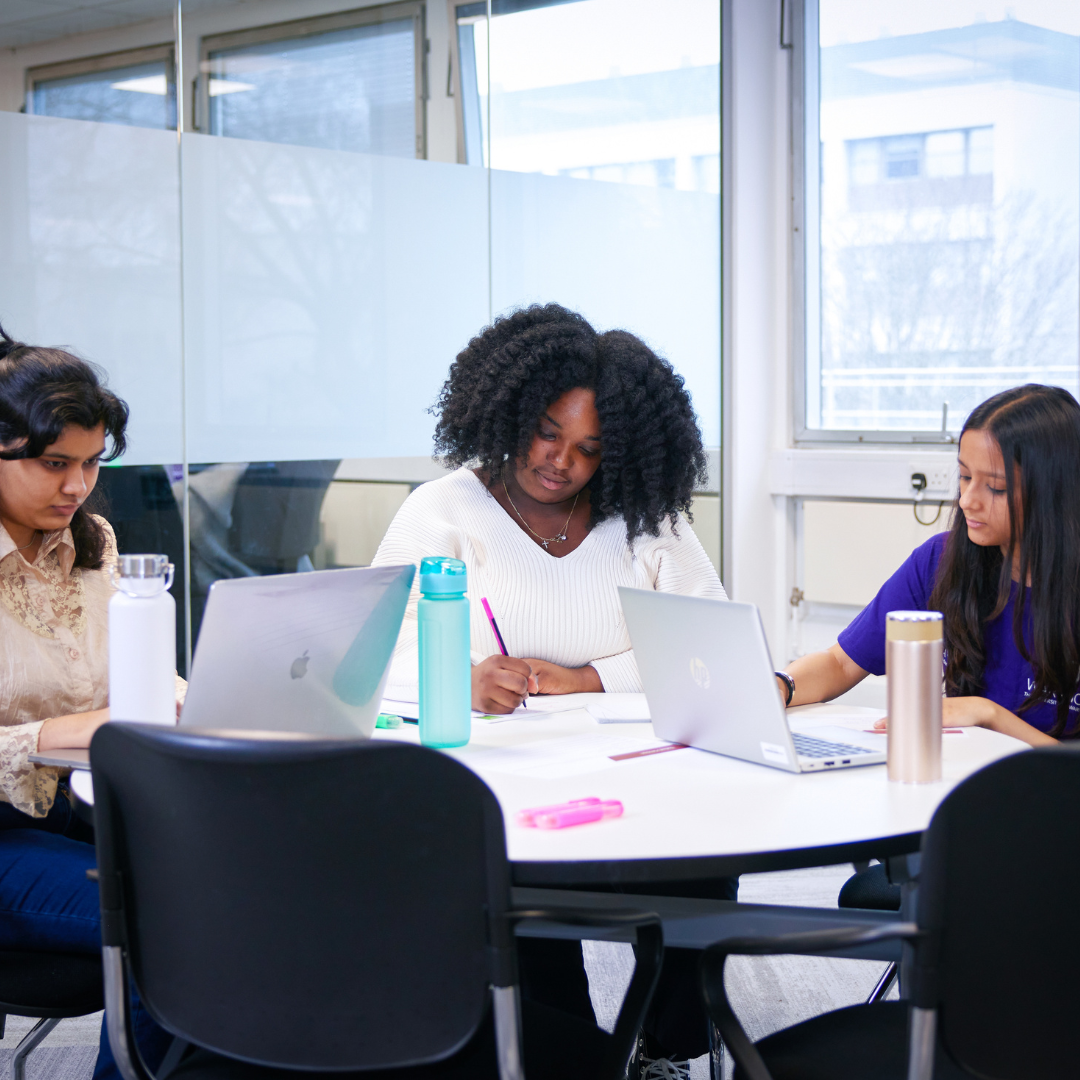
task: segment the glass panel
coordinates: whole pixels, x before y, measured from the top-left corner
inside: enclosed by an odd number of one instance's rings
[[[867,431],[957,431],[971,408],[995,392],[1028,381],[1056,384],[1080,393],[1078,326],[1080,322],[1080,6],[1028,0],[1003,4],[949,0],[932,5],[898,5],[887,0],[819,0],[820,32],[807,46],[820,52],[820,101],[808,124],[820,130],[821,192],[815,190],[815,168],[808,169],[807,206],[820,208],[820,251],[810,250],[808,307],[820,303],[821,335],[807,334],[807,427]],[[820,296],[812,288],[820,273]]]
[[[181,504],[172,491],[183,459],[179,162],[177,146],[175,81],[171,40],[174,2],[146,0],[126,11],[111,11],[105,19],[83,6],[28,5],[17,22],[0,25],[0,162],[0,249],[0,319],[11,333],[29,343],[65,348],[98,365],[130,408],[128,450],[121,461],[101,468],[91,507],[111,522],[120,552],[162,552],[176,565],[173,594],[177,602],[177,669],[185,673],[185,575]],[[26,69],[34,56],[47,58],[52,68]]]
[[[176,99],[172,60],[161,59],[157,61],[35,81],[32,93],[32,110],[33,114],[144,127],[176,129]]]
[[[430,455],[434,420],[426,411],[435,399],[453,357],[487,318],[486,189],[483,173],[454,165],[191,135],[184,138],[184,247],[189,459],[201,463]]]
[[[37,344],[62,345],[105,368],[111,384],[132,408],[125,464],[152,464],[182,460],[180,409],[180,272],[177,137],[167,131],[0,113],[0,235],[5,256],[0,261],[1,320],[18,338]]]
[[[210,130],[212,134],[315,147],[409,157],[417,155],[415,46],[413,19],[405,19],[212,52],[209,61]]]

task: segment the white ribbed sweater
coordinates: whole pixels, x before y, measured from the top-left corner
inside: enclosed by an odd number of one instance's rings
[[[593,665],[607,692],[641,692],[641,683],[616,589],[624,586],[726,600],[720,579],[691,528],[684,523],[675,534],[665,519],[657,537],[639,537],[629,549],[623,519],[609,519],[593,529],[579,547],[562,558],[553,557],[532,541],[498,503],[471,470],[464,468],[414,490],[394,517],[372,565],[418,564],[426,556],[450,556],[467,563],[472,657],[474,664],[500,651],[479,600],[488,599],[510,655],[540,659],[571,668]],[[417,573],[392,663],[387,695],[411,699],[418,689]]]

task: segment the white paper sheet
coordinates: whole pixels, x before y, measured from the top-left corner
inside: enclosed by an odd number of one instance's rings
[[[471,767],[504,773],[548,779],[565,777],[606,770],[618,766],[621,762],[612,760],[613,756],[652,750],[670,745],[661,739],[642,739],[598,733],[593,735],[574,735],[509,747],[472,747],[446,751]]]
[[[585,709],[600,723],[633,722],[649,722],[650,716],[644,694],[620,693],[582,693],[578,694],[530,696],[527,708],[519,708],[508,714],[496,715],[472,711],[473,720],[488,723],[497,723],[513,719],[537,719],[549,714]],[[385,698],[379,711],[417,720],[419,713],[418,702]]]

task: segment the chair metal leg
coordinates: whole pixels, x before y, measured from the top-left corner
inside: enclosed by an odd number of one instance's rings
[[[644,1046],[644,1036],[640,1028],[637,1034],[633,1051],[627,1065],[627,1069],[625,1075],[625,1080],[640,1080],[642,1061]]]
[[[498,1071],[500,1080],[525,1080],[522,1063],[522,1054],[520,1004],[517,985],[492,987]]]
[[[898,976],[898,965],[894,962],[890,962],[884,970],[879,980],[867,999],[867,1004],[872,1004],[882,1000],[886,997]]]
[[[710,1080],[723,1080],[724,1062],[724,1044],[719,1030],[710,1018],[708,1022]]]
[[[936,1010],[919,1008],[912,1006],[910,1016],[909,1037],[908,1080],[932,1080],[936,1042]]]
[[[11,1080],[25,1080],[25,1062],[27,1057],[47,1036],[60,1022],[59,1018],[42,1018],[23,1038],[16,1047],[11,1065]]]

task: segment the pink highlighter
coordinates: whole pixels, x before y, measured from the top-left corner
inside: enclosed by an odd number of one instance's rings
[[[517,823],[521,826],[528,827],[537,827],[536,816],[541,815],[546,815],[585,806],[597,806],[601,804],[601,799],[594,797],[568,801],[564,803],[526,809],[519,811],[516,816]]]
[[[623,804],[618,800],[602,800],[593,797],[551,806],[541,807],[520,811],[517,818],[519,824],[542,829],[558,829],[621,816],[624,811]]]

